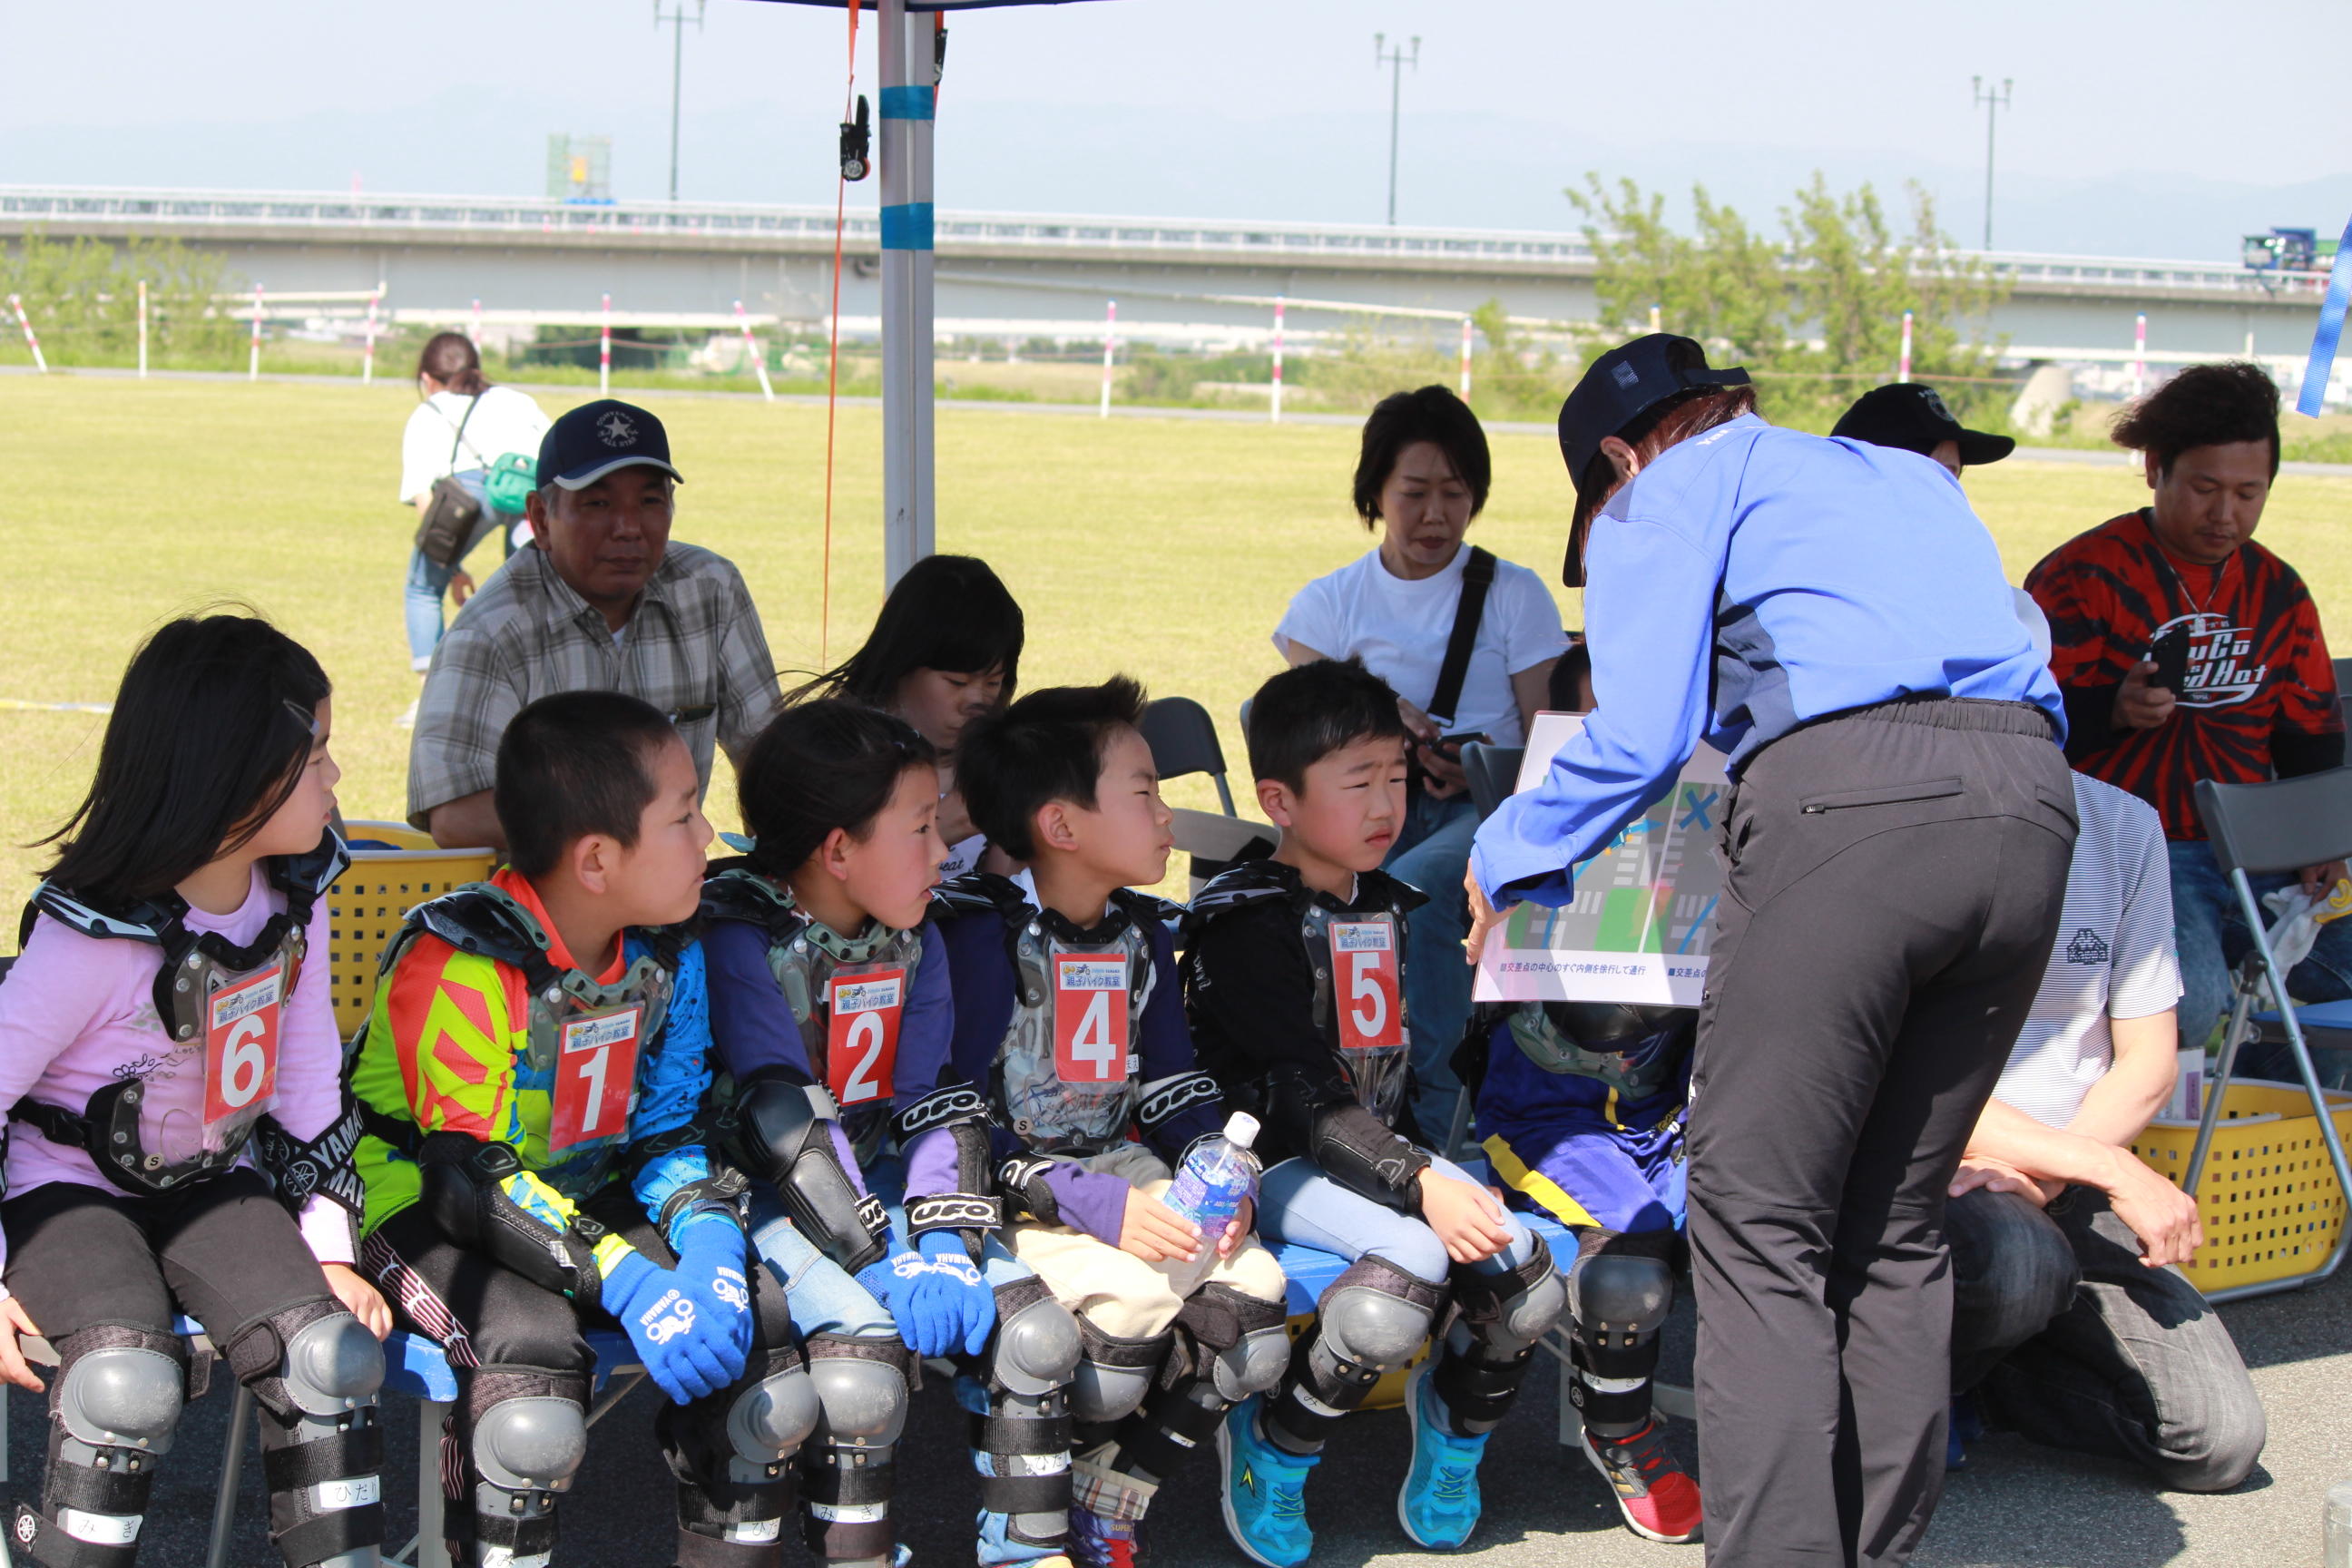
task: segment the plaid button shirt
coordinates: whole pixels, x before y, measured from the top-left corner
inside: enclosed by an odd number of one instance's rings
[[[707,789],[716,742],[738,761],[780,702],[778,681],[759,616],[739,571],[726,558],[698,547],[671,542],[617,641],[603,616],[556,574],[542,550],[520,550],[467,602],[440,643],[424,685],[410,751],[407,819],[422,829],[432,808],[493,787],[496,750],[509,719],[530,701],[553,693],[584,689],[619,690],[638,697],[672,716]]]

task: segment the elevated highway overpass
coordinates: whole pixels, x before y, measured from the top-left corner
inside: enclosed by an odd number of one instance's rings
[[[727,326],[739,299],[757,321],[823,328],[830,307],[835,214],[822,207],[651,202],[591,205],[507,197],[0,186],[0,244],[37,230],[56,237],[169,237],[222,255],[228,274],[280,299],[275,313],[354,315],[378,286],[397,321],[462,324],[478,302],[488,323],[593,321],[609,292],[620,324]],[[937,328],[941,336],[1099,338],[1104,300],[1119,300],[1121,338],[1207,346],[1256,344],[1269,333],[1272,299],[1287,298],[1293,333],[1336,330],[1350,309],[1451,321],[1493,298],[1529,327],[1593,321],[1595,256],[1582,234],[1046,215],[943,213],[937,217]],[[2148,361],[2159,363],[2248,353],[2299,367],[2326,285],[2323,273],[2255,274],[2234,263],[1992,252],[1985,258],[2011,287],[1990,324],[2015,361],[2129,362],[2136,314],[2148,315]],[[878,220],[870,209],[850,213],[843,235],[842,325],[846,335],[871,334],[879,320]]]

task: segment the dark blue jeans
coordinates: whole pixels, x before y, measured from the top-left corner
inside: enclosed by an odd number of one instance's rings
[[[2178,1014],[2183,1047],[2201,1044],[2231,1004],[2231,974],[2253,945],[2235,892],[2206,841],[2172,841],[2168,846],[2176,944],[2184,990]],[[2311,953],[2287,975],[2290,993],[2301,1004],[2329,1002],[2352,997],[2352,919],[2324,924]],[[2286,1046],[2256,1044],[2243,1047],[2234,1069],[2235,1076],[2300,1081]],[[2313,1054],[2323,1085],[2341,1089],[2352,1083],[2352,1051],[2319,1049]],[[2250,878],[2257,899],[2297,881],[2291,873]]]
[[[1419,1086],[1413,1106],[1423,1144],[1443,1153],[1461,1086],[1450,1062],[1464,1036],[1471,1006],[1473,974],[1463,957],[1469,920],[1465,879],[1478,817],[1467,794],[1441,800],[1415,792],[1407,818],[1383,868],[1421,891],[1430,900],[1408,918],[1404,1003],[1411,1033],[1411,1061]]]

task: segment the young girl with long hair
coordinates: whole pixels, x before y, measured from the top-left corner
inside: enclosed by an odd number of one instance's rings
[[[904,1415],[909,1357],[975,1355],[986,1375],[960,1382],[960,1396],[989,1435],[973,1452],[983,1491],[977,1558],[982,1565],[1030,1563],[1062,1554],[1069,1500],[1065,1388],[1079,1353],[1076,1322],[995,1237],[1003,1220],[983,1100],[950,1065],[953,1009],[944,951],[927,917],[941,857],[933,748],[903,720],[846,700],[817,700],[784,709],[755,742],[738,782],[741,815],[755,847],[713,869],[703,908],[715,1039],[730,1079],[736,1154],[755,1182],[752,1238],[764,1261],[784,1279],[825,1415],[804,1453],[810,1544],[830,1562],[889,1562],[895,1538],[886,1514],[847,1523],[844,1503],[886,1504],[888,1453]]]
[[[0,1102],[9,1116],[0,1243],[0,1378],[38,1391],[18,1336],[45,1334],[58,1352],[42,1502],[17,1510],[13,1533],[22,1557],[52,1568],[130,1568],[153,1477],[188,1392],[190,1357],[173,1324],[186,1311],[256,1396],[272,1484],[270,1533],[289,1568],[374,1564],[383,1536],[376,1400],[387,1306],[352,1269],[358,1187],[349,1161],[358,1132],[340,1085],[341,1052],[326,984],[327,889],[347,859],[331,823],[338,770],[330,753],[331,686],[312,655],[260,618],[217,613],[168,623],[136,653],[124,677],[86,799],[48,842],[62,846],[26,914],[22,953],[0,988]]]

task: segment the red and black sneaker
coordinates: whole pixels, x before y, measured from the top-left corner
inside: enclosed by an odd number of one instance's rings
[[[1637,1432],[1621,1438],[1602,1439],[1587,1431],[1581,1446],[1587,1458],[1610,1484],[1625,1523],[1638,1536],[1665,1543],[1685,1543],[1699,1539],[1703,1525],[1702,1497],[1696,1481],[1672,1458],[1654,1418]]]

